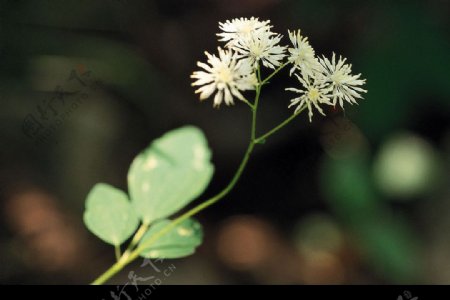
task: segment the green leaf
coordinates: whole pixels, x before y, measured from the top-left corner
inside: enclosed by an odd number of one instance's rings
[[[195,252],[195,248],[202,243],[203,236],[201,224],[193,219],[186,219],[157,240],[147,249],[141,253],[141,256],[148,258],[175,258],[184,257],[192,254]],[[144,244],[155,234],[171,222],[172,221],[166,219],[157,222],[150,228],[141,240],[140,245]]]
[[[136,215],[130,203],[126,194],[122,191],[107,184],[99,183],[94,186],[87,197],[84,215],[84,222],[89,230],[99,238],[108,243],[116,246],[121,244],[133,234],[139,224],[139,220]]]
[[[131,165],[128,175],[128,184],[132,204],[144,223],[149,224],[155,220],[165,218],[175,213],[199,196],[206,188],[212,177],[214,168],[210,161],[212,152],[208,148],[206,139],[203,134],[198,128],[191,126],[186,126],[171,131],[156,140],[145,150],[137,156]]]

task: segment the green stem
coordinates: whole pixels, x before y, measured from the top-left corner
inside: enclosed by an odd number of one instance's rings
[[[114,246],[115,254],[116,261],[120,261],[119,260],[121,256],[121,254],[120,245],[116,245]]]
[[[283,64],[277,69],[273,72],[266,78],[262,81],[260,81],[262,86],[263,85],[264,85],[280,71],[287,65],[290,63],[287,62]]]
[[[305,106],[295,113],[278,125],[266,133],[259,137],[255,139],[255,143],[260,143],[279,130],[285,126],[298,116],[306,107],[306,104]]]
[[[259,104],[259,100],[261,91],[262,84],[261,83],[261,78],[260,67],[258,64],[256,72],[257,74],[258,84],[256,87],[256,91],[254,103],[254,109],[252,109],[252,117],[251,136],[251,141],[254,142],[256,137],[256,125],[257,113],[257,109]]]
[[[239,99],[248,105],[251,109],[253,112],[254,108],[254,105],[250,103],[247,99],[243,98],[244,99]]]
[[[267,138],[285,126],[289,123],[307,107],[304,107],[268,132],[257,138],[256,137],[256,124],[257,110],[262,86],[265,84],[274,76],[285,67],[288,63],[282,65],[266,78],[262,81],[259,65],[257,69],[258,84],[256,90],[255,100],[253,104],[246,100],[245,101],[250,107],[252,111],[251,139],[243,158],[236,172],[227,186],[223,190],[213,197],[201,203],[175,219],[152,236],[142,244],[133,249],[140,241],[148,228],[148,224],[142,224],[136,233],[127,249],[121,257],[120,254],[120,248],[115,246],[116,258],[119,260],[91,283],[95,285],[102,284],[119,272],[127,265],[136,259],[146,249],[147,249],[159,239],[186,219],[198,213],[217,202],[227,195],[234,187],[240,178],[247,164],[255,145],[260,143]]]
[[[252,109],[252,116],[251,139],[243,158],[236,172],[230,182],[223,190],[213,197],[201,203],[175,219],[143,243],[129,253],[129,255],[123,255],[120,259],[96,279],[91,283],[94,285],[102,284],[108,280],[117,273],[123,269],[127,265],[136,259],[142,252],[167,233],[174,228],[180,223],[217,202],[228,194],[235,186],[242,174],[247,164],[255,145],[256,119],[257,110],[260,94],[262,84],[259,84],[256,89],[255,103]],[[259,69],[258,67],[258,75],[260,79]],[[136,239],[137,234],[135,236]]]
[[[149,226],[149,224],[143,223],[136,232],[133,238],[123,255],[125,258],[129,256],[131,252],[139,242],[147,231]]]
[[[119,272],[125,267],[126,263],[125,264],[121,258],[119,261],[118,261],[114,264],[105,272],[101,275],[94,281],[90,284],[94,285],[98,285],[102,284],[112,277],[114,275]]]

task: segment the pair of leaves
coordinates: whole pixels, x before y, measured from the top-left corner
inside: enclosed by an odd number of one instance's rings
[[[100,183],[93,187],[87,198],[84,221],[89,230],[104,241],[115,246],[119,246],[133,234],[140,222],[152,225],[141,241],[143,243],[169,223],[166,218],[180,210],[200,195],[210,182],[214,169],[210,161],[211,154],[204,136],[200,130],[191,126],[186,126],[167,133],[160,138],[152,142],[150,146],[136,157],[132,163],[128,175],[128,182],[130,198],[122,191],[106,184]],[[202,240],[202,233],[200,224],[192,219],[188,219],[178,225],[150,246],[142,255],[151,258],[159,257],[170,258],[185,256],[193,253]]]

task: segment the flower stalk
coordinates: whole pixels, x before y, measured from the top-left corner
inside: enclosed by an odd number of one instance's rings
[[[222,32],[218,34],[220,42],[226,42],[224,49],[218,47],[218,56],[205,52],[207,59],[207,63],[200,62],[196,64],[203,70],[194,72],[191,76],[195,81],[191,84],[196,87],[195,93],[199,94],[201,100],[205,100],[214,95],[213,105],[218,108],[222,103],[233,106],[235,98],[250,106],[251,114],[251,125],[248,145],[240,164],[230,181],[219,193],[209,199],[204,201],[177,217],[143,242],[141,241],[148,229],[150,224],[142,224],[137,231],[125,251],[121,255],[119,246],[115,247],[116,262],[95,280],[91,284],[103,284],[137,258],[146,250],[181,223],[221,200],[231,192],[241,177],[248,163],[255,146],[263,143],[271,136],[293,121],[300,114],[307,109],[310,121],[312,121],[313,107],[323,115],[322,105],[334,105],[339,104],[342,108],[344,103],[355,104],[356,100],[362,98],[361,93],[368,92],[360,87],[366,82],[359,75],[351,75],[351,65],[345,63],[346,59],[341,57],[336,61],[334,52],[331,60],[316,57],[314,50],[310,45],[308,39],[300,34],[300,30],[287,32],[293,47],[279,45],[282,36],[272,31],[272,26],[269,21],[262,21],[253,17],[249,19],[241,18],[218,24]],[[290,75],[294,74],[300,83],[300,87],[285,89],[299,94],[297,98],[292,99],[289,106],[296,106],[295,113],[264,134],[257,136],[257,115],[262,89],[273,77],[278,75],[287,65],[291,65]],[[256,91],[253,103],[249,101],[244,97],[243,93],[250,90]],[[261,66],[273,70],[265,79],[261,79]]]

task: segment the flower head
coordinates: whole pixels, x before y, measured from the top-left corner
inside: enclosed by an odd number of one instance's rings
[[[282,60],[285,56],[286,47],[278,45],[282,36],[269,31],[260,30],[254,32],[250,35],[245,37],[241,37],[237,39],[235,44],[232,48],[238,53],[238,57],[247,60],[254,68],[261,62],[266,67],[274,69],[282,64]]]
[[[308,114],[310,122],[312,121],[313,111],[313,106],[323,115],[325,115],[322,109],[318,104],[323,104],[332,105],[330,98],[330,89],[329,85],[319,77],[310,77],[305,74],[301,77],[296,74],[295,75],[303,86],[303,89],[287,88],[286,90],[294,92],[300,94],[300,96],[291,100],[289,107],[296,105],[295,113],[297,113],[304,109],[305,105],[308,109]]]
[[[238,53],[237,57],[246,60],[251,66],[256,67],[260,62],[265,66],[269,68],[274,68],[281,65],[281,60],[286,56],[284,54],[286,47],[278,45],[281,39],[281,36],[271,31],[270,21],[261,21],[257,18],[253,17],[249,19],[245,18],[235,19],[223,23],[219,23],[219,28],[224,32],[217,34],[220,38],[219,41],[223,41],[227,42],[226,47],[233,50]]]
[[[233,96],[243,101],[246,101],[240,91],[254,90],[257,83],[256,77],[251,66],[247,62],[237,59],[236,53],[231,50],[224,50],[218,47],[219,56],[213,55],[205,52],[208,64],[198,62],[197,65],[205,71],[197,71],[192,74],[191,78],[197,79],[191,86],[202,86],[194,92],[200,94],[200,101],[209,97],[217,90],[214,99],[214,106],[217,107],[224,101],[226,105],[234,104],[233,100]]]
[[[228,20],[223,23],[219,22],[219,28],[224,32],[217,34],[220,38],[219,41],[228,42],[226,46],[228,47],[234,45],[238,39],[244,37],[244,38],[249,36],[255,32],[260,31],[270,31],[271,28],[269,20],[265,21],[259,21],[259,19],[254,17],[249,18],[236,18],[232,20]]]
[[[300,30],[296,31],[288,31],[289,37],[293,47],[288,49],[290,55],[288,59],[293,65],[290,71],[290,76],[297,68],[303,74],[309,75],[311,76],[318,70],[320,66],[315,56],[315,51],[310,45],[307,37],[302,36]]]
[[[357,103],[356,99],[362,99],[361,93],[365,93],[368,91],[359,87],[366,83],[366,79],[360,79],[361,74],[352,75],[351,64],[345,64],[346,60],[340,56],[337,62],[335,53],[334,52],[331,61],[325,57],[318,59],[322,68],[322,72],[326,79],[326,81],[330,83],[332,88],[332,101],[334,106],[339,100],[339,104],[343,109],[344,100],[350,104]]]

